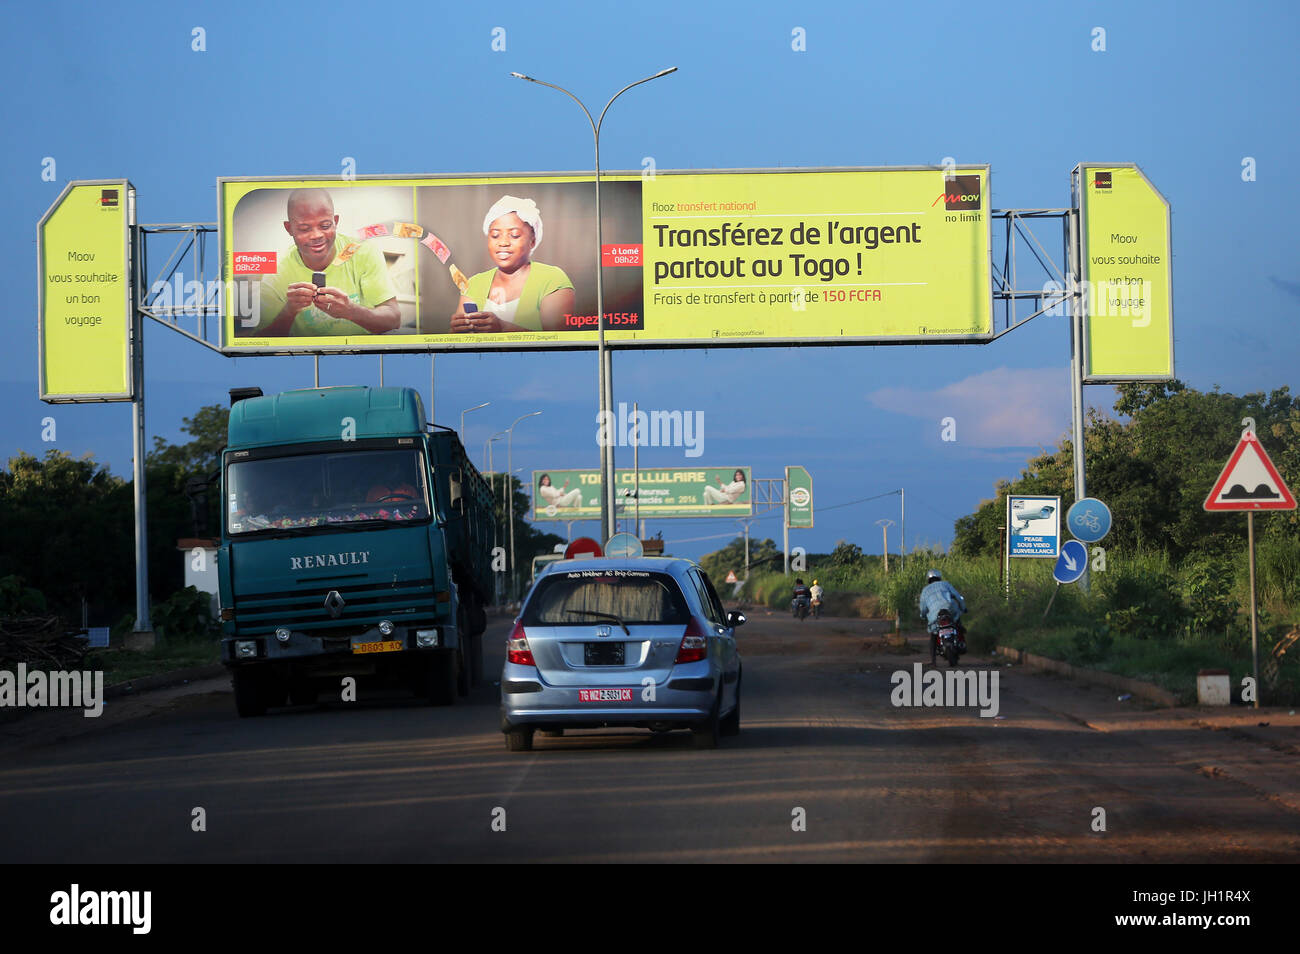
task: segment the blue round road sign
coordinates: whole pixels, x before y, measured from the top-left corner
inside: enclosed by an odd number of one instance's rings
[[[1073,583],[1080,579],[1086,570],[1087,558],[1087,551],[1085,546],[1077,540],[1070,540],[1063,544],[1053,571],[1053,576],[1059,583],[1066,584]]]
[[[1111,528],[1112,516],[1108,506],[1096,498],[1086,497],[1075,502],[1067,513],[1067,526],[1070,533],[1077,539],[1086,543],[1098,542],[1106,536]]]
[[[631,533],[619,532],[610,537],[604,548],[605,557],[618,557],[637,558],[643,556],[643,547],[638,537]]]

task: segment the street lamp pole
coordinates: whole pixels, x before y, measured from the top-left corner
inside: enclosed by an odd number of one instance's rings
[[[601,442],[601,528],[602,540],[608,540],[611,535],[611,522],[616,514],[614,474],[614,456],[610,418],[613,394],[612,383],[612,364],[605,340],[606,320],[603,298],[603,225],[601,213],[599,137],[604,118],[612,103],[625,92],[632,88],[676,71],[677,67],[672,67],[627,85],[611,97],[600,114],[599,119],[593,121],[590,111],[574,94],[562,87],[516,72],[511,72],[511,76],[560,91],[576,102],[583,111],[591,126],[595,144],[595,195],[597,234],[596,273],[597,277],[599,422],[605,439]]]
[[[461,415],[460,438],[463,446],[465,440],[464,433],[464,423],[465,415],[469,412],[489,406],[491,402],[485,402],[473,407],[462,411]]]
[[[510,547],[509,562],[512,589],[514,584],[515,558],[514,526],[513,517],[513,489],[511,483],[513,477],[512,458],[512,439],[514,427],[523,420],[530,417],[539,415],[543,412],[539,410],[519,417],[507,430],[508,458],[506,480],[506,493],[508,498],[509,520],[509,543]]]

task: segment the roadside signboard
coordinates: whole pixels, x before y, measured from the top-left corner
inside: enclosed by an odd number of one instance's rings
[[[593,558],[602,556],[602,548],[596,540],[586,537],[579,537],[568,544],[563,555],[565,559]]]
[[[604,555],[608,557],[614,557],[637,558],[643,556],[643,547],[639,538],[632,533],[620,532],[611,536],[604,547]]]
[[[71,181],[39,222],[37,247],[39,280],[38,329],[40,399],[52,403],[128,401],[133,398],[130,350],[133,322],[129,269],[129,242],[134,190],[129,181],[123,180]]]
[[[787,504],[786,508],[787,526],[791,528],[812,528],[814,519],[812,488],[812,479],[807,469],[801,466],[786,466]]]
[[[1059,553],[1060,531],[1060,496],[1007,496],[1007,538],[1008,556],[1057,559]]]
[[[1172,313],[1170,206],[1134,163],[1096,164],[1082,163],[1074,170],[1073,185],[1080,216],[1082,275],[1084,282],[1084,383],[1168,380],[1174,375]]]

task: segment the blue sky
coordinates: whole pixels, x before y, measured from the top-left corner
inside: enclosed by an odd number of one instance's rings
[[[1296,384],[1300,283],[1285,169],[1300,150],[1295,122],[1297,7],[1286,3],[925,3],[402,4],[293,7],[240,3],[55,4],[10,8],[4,42],[3,253],[12,274],[0,359],[0,452],[92,454],[120,474],[130,474],[129,406],[46,406],[37,399],[36,222],[69,179],[129,177],[137,187],[140,222],[215,221],[217,176],[336,175],[348,155],[362,175],[591,169],[591,134],[577,106],[556,92],[510,79],[512,69],[570,88],[595,111],[622,85],[674,64],[679,72],[627,93],[610,111],[601,137],[603,167],[638,170],[649,155],[660,169],[938,164],[945,157],[991,165],[994,208],[1062,207],[1069,203],[1069,172],[1078,161],[1136,161],[1172,204],[1176,373],[1193,387],[1245,392]],[[810,468],[817,505],[826,507],[905,487],[907,546],[950,543],[953,523],[1069,429],[1069,329],[1063,319],[1042,317],[989,345],[630,352],[615,354],[615,400],[655,408],[705,411],[705,455],[687,460],[682,449],[644,449],[642,466],[752,465],[756,477],[779,477],[787,463]],[[492,401],[467,417],[467,442],[477,460],[485,438],[534,409],[545,413],[515,430],[514,465],[525,469],[597,466],[594,353],[438,356],[435,411],[440,422],[458,427],[461,409]],[[257,384],[267,392],[312,385],[310,357],[221,357],[150,321],[146,329],[146,417],[149,433],[180,441],[180,420],[202,405],[225,402],[228,387]],[[813,530],[791,532],[791,544],[826,551],[843,537],[880,552],[879,518],[899,519],[897,496],[827,512]],[[735,521],[651,521],[678,554],[697,556],[727,542]],[[324,357],[322,384],[378,383],[378,357]],[[429,390],[429,356],[387,358],[386,381]],[[781,539],[777,515],[757,522],[753,534]],[[1088,387],[1087,401],[1109,409],[1111,389]],[[941,418],[957,418],[957,442],[941,441]],[[41,442],[42,418],[56,418],[57,441]],[[41,181],[44,157],[55,158],[57,182]],[[1242,158],[1255,158],[1257,181],[1242,181]],[[1093,28],[1106,29],[1106,52],[1092,50]],[[191,50],[193,28],[206,31],[206,52]],[[805,30],[806,51],[790,48],[794,28]],[[491,49],[495,27],[505,29],[505,52]]]

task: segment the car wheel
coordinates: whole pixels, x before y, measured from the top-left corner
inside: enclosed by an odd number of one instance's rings
[[[534,730],[528,727],[511,727],[505,733],[506,747],[508,751],[516,752],[521,751],[532,751]]]
[[[231,674],[237,712],[240,717],[254,717],[264,715],[267,707],[260,674],[256,670],[240,669]]]
[[[725,737],[734,737],[740,734],[740,708],[741,674],[738,674],[737,681],[735,704],[732,710],[720,723],[720,734]]]
[[[693,746],[698,749],[713,749],[717,747],[721,731],[720,715],[721,697],[721,686],[709,716],[702,724],[691,727]]]

